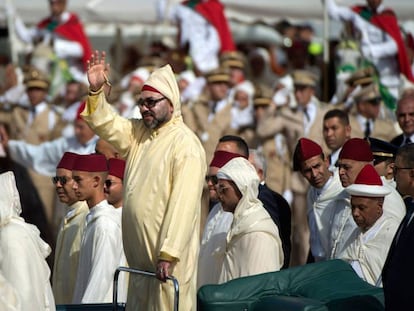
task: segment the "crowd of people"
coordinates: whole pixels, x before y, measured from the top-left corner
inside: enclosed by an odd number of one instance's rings
[[[308,25],[295,26],[281,21],[276,28],[293,43],[288,47],[233,43],[227,26],[216,28],[226,22],[223,14],[211,21],[208,8],[223,9],[218,1],[176,5],[168,17],[184,28],[178,50],[156,41],[144,56],[129,51],[134,60],[125,56],[123,69],[111,69],[105,52],[91,52],[91,46],[76,15],[66,10],[66,0],[50,0],[50,16],[31,29],[26,27],[10,6],[7,13],[14,16],[18,36],[34,46],[25,66],[4,65],[7,80],[2,83],[0,102],[0,182],[5,191],[0,197],[0,282],[2,289],[0,307],[13,310],[54,310],[56,304],[104,303],[112,301],[114,271],[119,265],[155,272],[156,278],[122,274],[119,284],[119,301],[126,302],[127,310],[167,310],[173,307],[173,285],[166,281],[172,274],[180,283],[180,310],[196,310],[196,292],[202,285],[223,283],[236,278],[332,259],[341,259],[349,263],[362,280],[384,289],[386,310],[402,310],[411,307],[408,283],[413,273],[411,242],[414,182],[414,92],[411,51],[401,33],[394,13],[378,0],[353,8],[338,6],[334,0],[325,1],[330,15],[353,25],[352,34],[359,44],[361,61],[338,68],[332,99],[321,101],[323,81],[317,55],[312,52],[312,28]],[[211,35],[204,45],[199,43],[205,33]],[[159,1],[160,11],[165,12],[165,1]]]

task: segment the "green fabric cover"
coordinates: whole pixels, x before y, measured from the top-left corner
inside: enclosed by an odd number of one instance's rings
[[[341,260],[331,260],[273,272],[240,278],[218,285],[206,285],[198,290],[198,310],[202,311],[277,310],[295,311],[300,310],[312,311],[327,310],[337,311],[341,310],[384,310],[384,299],[382,289],[373,286],[360,279],[349,264]]]
[[[56,305],[56,311],[113,311],[113,304],[111,303],[104,303],[100,304],[74,304],[60,305]],[[118,306],[117,311],[124,311],[125,309],[125,304],[118,304]]]

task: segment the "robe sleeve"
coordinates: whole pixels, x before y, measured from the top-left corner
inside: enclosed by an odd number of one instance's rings
[[[84,119],[95,132],[97,135],[111,144],[120,152],[123,157],[126,157],[130,149],[131,144],[133,140],[133,129],[132,121],[122,117],[112,109],[106,99],[103,91],[101,91],[95,95],[89,95],[86,106],[81,115]],[[137,138],[139,133],[135,133]]]
[[[69,147],[66,138],[60,138],[50,142],[46,142],[39,145],[33,145],[29,144],[24,141],[10,140],[8,146],[8,150],[10,155],[13,160],[27,168],[31,168],[40,174],[48,176],[55,176],[56,167],[61,157]]]

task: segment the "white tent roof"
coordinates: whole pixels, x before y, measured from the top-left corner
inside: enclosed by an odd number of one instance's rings
[[[283,18],[291,19],[310,20],[322,20],[323,16],[323,8],[321,0],[290,0],[286,1],[278,0],[221,0],[226,7],[226,13],[229,17],[244,21],[252,22],[260,20],[270,22],[275,22]],[[156,23],[155,0],[68,0],[68,8],[78,14],[84,23],[101,23],[152,24]],[[48,13],[48,0],[42,0],[0,0],[0,21],[4,19],[4,6],[7,1],[10,1],[17,10],[20,16],[28,23],[34,23],[38,21]],[[384,4],[392,7],[395,11],[400,21],[412,20],[414,15],[414,4],[412,0],[384,0]],[[337,1],[346,5],[351,5],[357,3],[366,3],[362,0],[343,0]]]

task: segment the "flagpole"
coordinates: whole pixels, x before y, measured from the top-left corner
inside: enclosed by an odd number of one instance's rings
[[[330,59],[329,32],[329,28],[330,24],[327,6],[323,0],[323,21],[324,25],[323,30],[324,38],[323,42],[324,46],[323,51],[323,65],[324,63],[323,74],[324,77],[323,82],[323,97],[325,101],[329,101],[329,89],[330,85],[329,82],[329,63]]]
[[[10,10],[8,11],[13,11],[12,13],[8,12],[6,14],[7,18],[8,34],[9,41],[10,53],[11,59],[13,64],[17,65],[18,63],[18,52],[16,48],[16,42],[15,29],[14,20],[15,14],[14,10]],[[5,7],[6,8],[12,8],[12,5],[11,0],[6,0]]]

